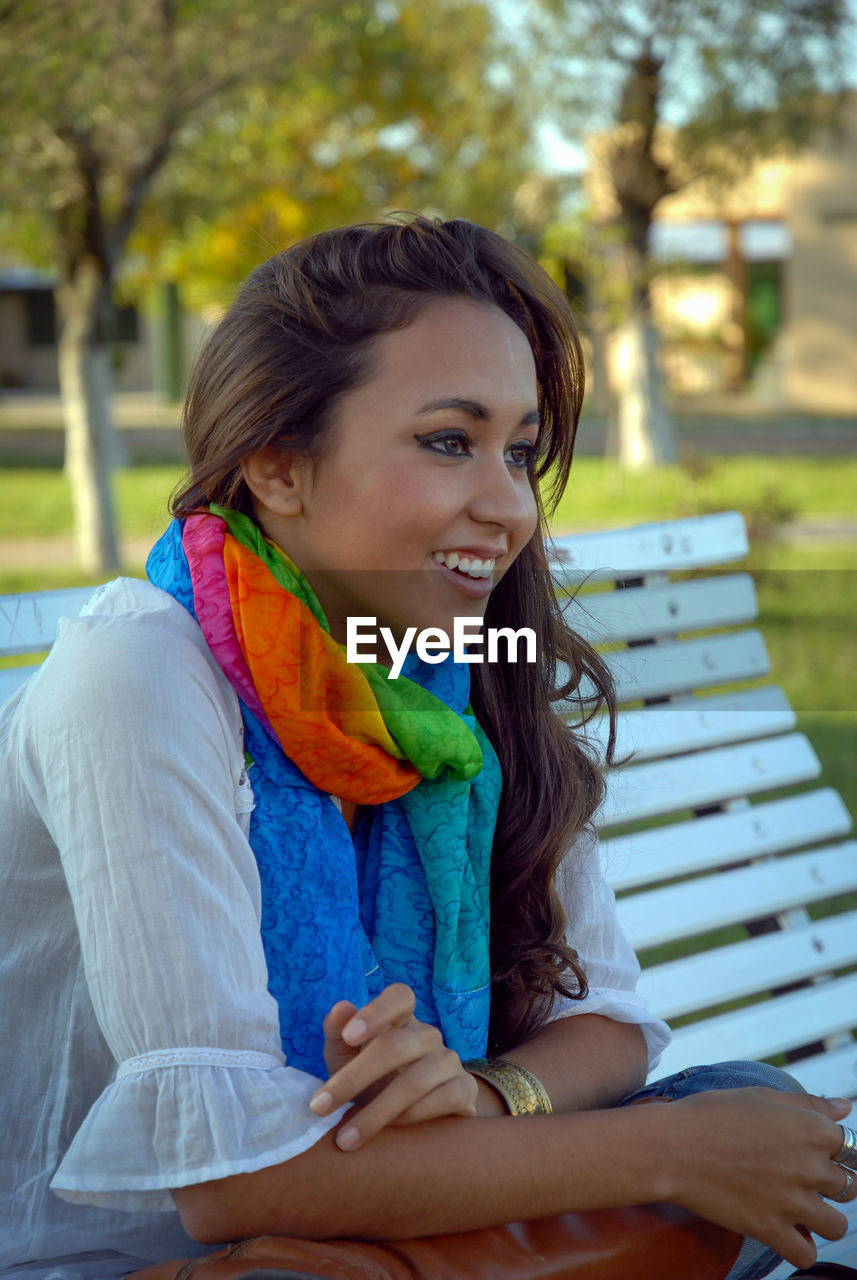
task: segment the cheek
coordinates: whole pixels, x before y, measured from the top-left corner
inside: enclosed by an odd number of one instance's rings
[[[539,511],[536,497],[531,488],[528,488],[526,502],[527,517],[522,523],[520,538],[522,547],[528,543],[537,529],[539,522]]]

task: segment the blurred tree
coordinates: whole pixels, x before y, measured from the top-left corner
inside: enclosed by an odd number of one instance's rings
[[[803,144],[820,129],[833,123],[853,55],[853,23],[846,0],[632,0],[618,5],[608,0],[539,0],[532,10],[531,36],[542,51],[541,66],[549,78],[552,118],[570,134],[589,133],[596,215],[621,227],[629,309],[623,332],[624,370],[618,421],[621,457],[631,465],[649,465],[675,456],[674,435],[658,388],[656,335],[651,322],[648,289],[650,275],[649,230],[659,201],[701,178],[720,184],[736,180],[759,155]]]
[[[261,258],[312,231],[397,210],[415,209],[447,216],[465,215],[535,246],[541,226],[556,208],[556,184],[532,172],[531,122],[534,114],[525,96],[508,82],[514,50],[504,45],[489,5],[479,0],[397,0],[394,22],[375,17],[351,32],[346,48],[331,42],[314,57],[310,72],[300,78],[286,112],[276,86],[248,85],[231,112],[209,111],[189,165],[175,164],[161,176],[128,252],[138,278],[179,280],[196,305],[226,305],[237,286]]]
[[[453,208],[515,230],[515,188],[524,182],[526,133],[519,90],[490,72],[494,23],[479,0],[122,0],[5,0],[0,9],[0,166],[8,177],[0,244],[58,273],[59,368],[79,559],[91,571],[113,567],[119,560],[111,499],[110,344],[116,277],[156,269],[169,280],[199,274],[206,262],[210,285],[222,299],[260,258],[311,229],[397,205]]]

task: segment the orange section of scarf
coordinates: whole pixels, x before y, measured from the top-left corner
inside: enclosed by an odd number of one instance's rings
[[[422,775],[408,760],[394,758],[402,754],[386,727],[368,682],[358,667],[347,662],[342,648],[319,624],[309,609],[278,583],[262,561],[226,531],[224,546],[224,563],[236,636],[264,711],[285,752],[316,787],[342,799],[365,804],[379,804],[403,795],[419,783]]]

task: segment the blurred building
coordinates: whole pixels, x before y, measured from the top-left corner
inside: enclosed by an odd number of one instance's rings
[[[114,387],[120,391],[161,391],[174,400],[182,394],[186,373],[184,353],[195,347],[204,328],[202,320],[182,312],[175,286],[164,285],[153,305],[142,311],[133,306],[118,306],[115,311],[113,349]],[[55,392],[59,390],[56,310],[52,278],[25,266],[0,265],[0,390]]]
[[[662,364],[669,387],[679,395],[749,389],[770,403],[821,413],[857,413],[857,92],[848,96],[841,133],[822,137],[802,152],[757,162],[745,179],[729,187],[713,188],[696,183],[659,203],[651,238],[652,257],[664,267],[651,284],[652,305],[663,340]]]

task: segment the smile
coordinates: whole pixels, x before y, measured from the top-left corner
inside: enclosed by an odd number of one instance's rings
[[[431,557],[435,562],[448,568],[475,579],[489,579],[495,567],[495,558],[481,559],[477,557],[462,555],[456,551],[447,552],[435,551]]]

